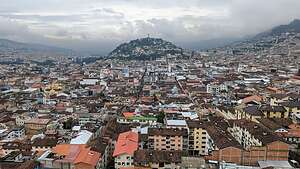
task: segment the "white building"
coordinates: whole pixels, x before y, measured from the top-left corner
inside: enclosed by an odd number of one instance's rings
[[[207,87],[207,93],[217,94],[221,92],[222,91],[226,91],[227,93],[228,89],[228,86],[224,84],[208,84]]]
[[[93,133],[86,130],[83,130],[81,131],[77,134],[76,134],[75,138],[71,139],[70,145],[71,144],[86,144],[91,138],[93,134]]]
[[[180,129],[187,128],[187,124],[185,120],[166,120],[166,127],[169,128],[178,128]]]
[[[84,79],[80,81],[80,84],[83,85],[95,85],[100,81],[97,79]]]
[[[134,166],[133,161],[134,153],[138,148],[138,134],[134,132],[130,131],[129,132],[125,132],[120,134],[117,141],[113,155],[113,156],[115,159],[115,168],[118,169],[126,167],[132,167]]]
[[[24,127],[19,127],[21,128],[15,128],[11,130],[7,130],[0,135],[2,135],[4,140],[11,141],[13,141],[17,139],[21,139],[25,137],[25,131]]]

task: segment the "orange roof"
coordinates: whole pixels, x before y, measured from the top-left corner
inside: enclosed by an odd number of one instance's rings
[[[89,149],[83,149],[85,150],[81,151],[79,155],[76,159],[74,163],[76,164],[79,163],[84,163],[89,164],[95,166],[96,166],[98,161],[100,158],[100,153],[93,151],[92,151]]]
[[[298,124],[292,124],[288,126],[290,129],[296,129],[300,130],[300,125]]]
[[[242,103],[248,103],[253,101],[257,102],[261,102],[262,101],[262,97],[261,97],[257,95],[255,95],[247,97],[242,100]]]
[[[62,144],[54,147],[52,149],[53,152],[60,155],[64,155],[65,156],[63,160],[66,161],[71,162],[75,164],[82,163],[88,164],[94,166],[96,166],[97,163],[100,158],[100,153],[93,151],[90,150],[90,148],[86,148],[86,145],[76,145],[66,144]]]
[[[298,129],[289,129],[288,132],[284,132],[280,134],[283,135],[285,137],[295,137],[300,138],[300,130]]]
[[[134,116],[134,113],[132,112],[124,112],[123,115],[126,119],[127,118]]]
[[[144,96],[144,98],[143,96],[141,100],[146,102],[147,101],[152,101],[153,99],[153,97],[148,96]]]
[[[33,84],[32,84],[31,88],[44,88],[46,86],[44,84],[40,83],[35,83]]]
[[[163,113],[176,113],[180,112],[176,109],[168,109],[163,111],[165,112]]]
[[[271,86],[267,87],[267,89],[275,92],[280,92],[280,90],[279,89],[275,87],[269,87]]]
[[[122,133],[118,136],[118,138],[113,155],[114,157],[122,154],[126,154],[131,155],[133,156],[134,152],[138,149],[138,134],[134,132],[130,131]]]

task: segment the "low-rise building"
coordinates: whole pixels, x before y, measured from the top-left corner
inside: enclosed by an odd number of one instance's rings
[[[208,84],[207,87],[207,93],[216,94],[218,94],[223,91],[227,92],[228,90],[228,86],[224,84]]]
[[[134,152],[138,149],[138,134],[134,132],[130,131],[127,132],[119,134],[118,139],[116,143],[114,153],[113,151],[113,156],[115,159],[115,168],[118,169],[126,167],[132,167],[133,165]]]
[[[118,117],[117,119],[118,123],[122,123],[126,124],[133,123],[138,123],[143,124],[156,125],[157,123],[157,118],[153,116],[149,116],[148,114],[148,116],[138,115],[132,112],[124,112],[122,117]]]
[[[50,138],[44,137],[46,138],[37,138],[32,141],[32,151],[34,152],[38,151],[36,152],[43,152],[48,150],[56,146],[58,141],[56,138]]]
[[[134,166],[137,167],[147,167],[161,169],[171,168],[174,169],[179,169],[182,167],[180,166],[181,162],[182,152],[180,151],[170,151],[150,150],[137,150],[134,154]]]
[[[50,123],[51,119],[32,119],[25,121],[25,126],[26,132],[29,131],[41,131],[45,130],[48,124]]]
[[[60,144],[47,151],[40,156],[40,157],[36,160],[40,162],[42,168],[56,169],[57,168],[68,169],[72,168],[75,169],[95,169],[96,166],[101,157],[100,153],[93,151],[92,151],[84,145],[83,145],[82,145]]]
[[[243,164],[250,165],[254,165],[257,161],[262,160],[269,160],[284,161],[288,160],[289,148],[288,144],[280,137],[266,128],[260,124],[247,120],[234,120],[232,128],[229,129],[234,137],[243,147],[246,151],[243,155]]]
[[[13,141],[17,139],[24,139],[25,135],[25,128],[23,127],[16,127],[18,128],[14,128],[6,131],[0,134],[0,138],[2,138],[4,140],[9,141]]]

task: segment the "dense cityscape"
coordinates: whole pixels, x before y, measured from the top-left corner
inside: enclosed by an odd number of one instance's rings
[[[253,37],[218,47],[201,50],[186,49],[160,38],[154,38],[150,35],[121,44],[106,56],[90,56],[67,49],[22,43],[0,39],[0,169],[104,169],[109,168],[124,169],[279,169],[300,168],[300,20],[297,19],[288,24],[279,26]]]

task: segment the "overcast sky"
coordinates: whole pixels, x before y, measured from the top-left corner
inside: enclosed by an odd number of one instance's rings
[[[0,38],[5,38],[24,42],[39,43],[85,51],[104,54],[108,52],[120,43],[136,38],[145,37],[149,34],[153,37],[160,37],[173,42],[186,48],[196,48],[200,45],[202,41],[228,38],[233,39],[255,34],[269,29],[280,24],[285,24],[297,18],[300,18],[300,0],[0,0]]]

